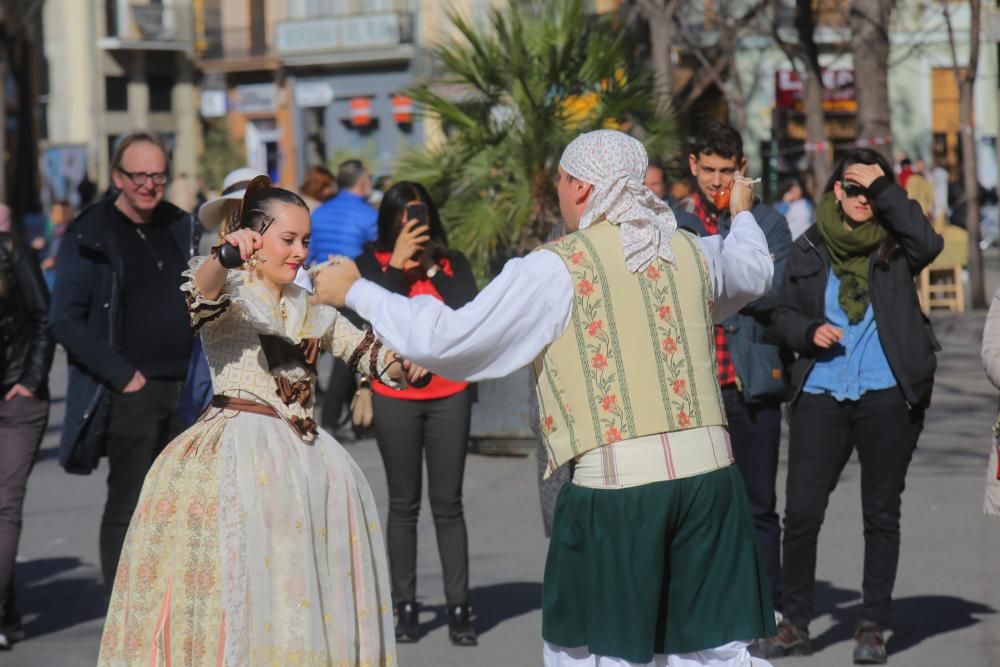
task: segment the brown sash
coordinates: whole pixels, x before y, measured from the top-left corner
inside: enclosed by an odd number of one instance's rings
[[[222,395],[214,395],[211,401],[211,406],[225,410],[254,413],[279,419],[283,417],[271,406],[261,402]],[[301,436],[308,441],[318,433],[318,426],[314,419],[307,417],[292,416],[285,421]]]
[[[280,418],[279,413],[272,407],[266,404],[251,400],[238,398],[222,395],[214,395],[210,403],[214,407],[229,410],[253,413],[276,418]]]

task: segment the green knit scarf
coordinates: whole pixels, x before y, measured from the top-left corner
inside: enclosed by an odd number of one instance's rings
[[[871,253],[888,237],[885,228],[874,219],[868,222],[852,228],[845,224],[842,212],[834,194],[828,191],[821,200],[817,212],[818,230],[832,258],[834,274],[840,279],[839,303],[846,313],[851,324],[862,321],[871,299],[869,280],[869,260]]]

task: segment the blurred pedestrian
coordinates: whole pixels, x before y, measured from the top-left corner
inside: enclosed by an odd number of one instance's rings
[[[932,222],[937,226],[945,224],[948,218],[949,208],[949,188],[950,176],[947,167],[947,162],[945,156],[937,156],[934,161],[934,166],[931,172],[931,179],[934,191],[934,215]]]
[[[49,294],[34,254],[12,231],[10,209],[0,203],[0,649],[8,649],[13,642],[23,639],[24,633],[20,615],[14,599],[14,572],[22,521],[22,514],[27,482],[46,427],[49,411],[48,377],[53,357],[53,342],[47,330]]]
[[[778,298],[792,241],[788,223],[776,210],[756,200],[751,211],[766,239],[775,270],[770,290],[715,327],[715,345],[719,383],[725,407],[734,458],[745,484],[771,588],[772,601],[776,611],[782,610],[780,556],[780,524],[777,512],[776,480],[781,430],[781,404],[785,396],[784,365],[780,348],[769,339],[766,329]],[[699,236],[719,235],[726,239],[732,231],[733,218],[727,207],[717,208],[716,194],[728,192],[734,181],[746,168],[742,137],[734,127],[720,122],[708,127],[694,139],[689,154],[689,166],[697,189],[683,204],[699,220]]]
[[[472,392],[468,384],[435,376],[426,387],[395,390],[377,381],[372,382],[375,434],[388,481],[389,509],[387,532],[393,601],[398,615],[396,637],[401,643],[419,640],[418,608],[416,592],[417,524],[420,510],[423,461],[427,461],[428,493],[435,526],[444,579],[450,638],[456,645],[475,645],[478,637],[465,610],[469,603],[468,540],[462,500],[462,491],[470,428]],[[391,292],[411,298],[424,294],[444,303],[455,310],[476,298],[477,285],[467,258],[460,252],[449,248],[437,208],[426,189],[418,183],[401,181],[386,191],[378,212],[379,236],[356,261],[362,276]]]
[[[697,218],[690,213],[680,204],[680,200],[674,199],[668,192],[666,180],[666,170],[664,164],[658,160],[652,158],[646,170],[644,185],[658,198],[671,208],[679,227],[695,234],[699,234],[700,224]]]
[[[379,207],[385,192],[394,185],[394,179],[390,176],[384,175],[378,177],[375,181],[372,191],[368,198],[368,203],[375,208]]]
[[[800,179],[796,176],[789,176],[782,180],[778,189],[778,199],[773,208],[787,220],[791,236],[793,241],[799,238],[814,222],[814,207],[806,196]]]
[[[108,494],[100,530],[101,566],[107,595],[111,593],[122,544],[146,474],[159,452],[181,428],[177,410],[191,352],[193,336],[181,287],[182,273],[195,248],[197,225],[194,216],[163,200],[168,177],[167,153],[157,138],[143,132],[123,137],[111,159],[111,178],[118,194],[89,208],[72,223],[62,242],[57,261],[60,274],[52,299],[50,326],[54,339],[66,348],[70,364],[65,418],[61,437],[60,462],[69,473],[89,474],[105,453],[109,459]]]
[[[920,204],[923,214],[934,224],[936,223],[935,214],[936,207],[934,185],[925,173],[925,161],[918,160],[914,163],[913,170],[904,187],[908,197],[912,200],[916,201]]]
[[[863,601],[855,635],[854,662],[879,665],[887,660],[884,633],[888,627],[892,593],[899,559],[901,498],[908,468],[931,396],[938,344],[919,306],[914,279],[942,250],[943,243],[915,201],[908,200],[904,189],[894,182],[892,165],[876,150],[860,149],[850,152],[835,169],[817,209],[817,223],[795,245],[789,260],[782,297],[772,316],[774,335],[798,354],[791,368],[790,428],[783,552],[784,617],[777,635],[764,644],[766,658],[811,653],[808,626],[812,619],[818,537],[828,500],[853,449],[857,449],[860,466],[865,549],[863,565]]]
[[[678,178],[671,181],[669,188],[669,193],[670,197],[673,202],[681,202],[691,194],[692,186],[690,179],[685,176],[681,176]]]
[[[338,194],[312,212],[312,235],[308,263],[313,264],[324,261],[330,256],[343,256],[353,259],[362,254],[364,244],[374,241],[378,238],[377,211],[366,201],[372,192],[372,178],[360,160],[347,160],[339,165],[337,181]],[[320,413],[321,425],[334,433],[340,424],[341,415],[350,398],[357,389],[355,376],[343,361],[334,356],[330,377],[326,388]],[[343,312],[358,327],[362,322],[350,311]]]
[[[661,161],[655,158],[651,158],[647,167],[644,182],[645,186],[656,196],[667,203],[668,193],[665,166]]]
[[[66,200],[59,200],[52,203],[46,225],[47,242],[41,254],[41,267],[49,292],[53,289],[56,276],[56,265],[59,247],[66,229],[74,217],[74,212],[71,205]]]
[[[905,189],[909,178],[914,172],[911,159],[906,154],[902,154],[899,163],[897,180],[899,185]]]
[[[330,170],[321,165],[315,165],[308,168],[299,189],[300,194],[309,207],[310,212],[314,212],[317,208],[334,197],[336,193],[336,178]]]
[[[678,230],[670,209],[643,186],[647,157],[641,142],[618,131],[601,130],[580,135],[566,148],[559,163],[558,198],[568,235],[530,255],[508,261],[500,275],[471,302],[457,312],[432,298],[407,299],[360,278],[358,268],[345,260],[316,275],[316,300],[333,305],[348,305],[372,323],[375,331],[404,356],[446,377],[473,380],[502,377],[532,361],[551,472],[575,460],[574,482],[563,487],[557,503],[544,580],[542,622],[544,664],[548,666],[648,664],[751,665],[746,641],[774,631],[774,620],[743,485],[727,445],[724,409],[716,384],[711,320],[725,317],[769,288],[773,268],[764,237],[749,211],[754,197],[745,179],[736,179],[729,205],[735,218],[729,238],[694,239]]]
[[[308,264],[325,261],[330,256],[342,256],[354,259],[362,253],[364,244],[377,239],[376,209],[366,202],[372,191],[372,177],[360,160],[348,160],[340,164],[338,171],[336,196],[312,212],[312,237]]]
[[[981,359],[988,379],[996,388],[1000,389],[1000,287],[993,296],[984,328],[981,352]],[[1000,455],[1000,412],[994,422],[992,444],[987,469],[986,488],[983,509],[985,514],[1000,518]]]

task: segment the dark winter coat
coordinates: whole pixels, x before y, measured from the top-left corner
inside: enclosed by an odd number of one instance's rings
[[[765,236],[774,267],[772,289],[721,323],[726,335],[727,348],[734,364],[743,398],[750,403],[780,403],[787,391],[783,377],[783,361],[780,348],[768,335],[771,314],[778,302],[786,267],[786,261],[792,246],[792,239],[787,220],[772,207],[758,203],[751,211]],[[675,212],[679,227],[704,237],[707,233],[698,217],[685,211]],[[732,218],[728,211],[719,216],[718,232],[724,239],[731,230]]]
[[[52,361],[54,344],[47,330],[49,294],[35,254],[29,248],[17,241],[10,234],[4,233],[0,235],[0,393],[0,400],[14,384],[20,384],[39,398],[48,399],[48,377]]]
[[[68,228],[59,249],[57,264],[59,271],[52,297],[49,328],[53,336],[67,351],[69,364],[66,409],[60,443],[60,462],[67,472],[89,475],[105,452],[105,437],[110,407],[110,392],[124,389],[137,370],[122,355],[122,299],[125,280],[123,259],[111,223],[115,199],[109,197],[85,210]],[[166,202],[162,202],[153,214],[169,226],[172,236],[183,257],[191,257],[195,252],[200,225],[194,216]]]
[[[869,189],[873,206],[879,219],[898,241],[902,248],[883,265],[877,261],[877,253],[873,253],[869,265],[871,300],[880,343],[906,401],[911,407],[926,408],[930,402],[936,365],[936,353],[940,348],[929,321],[920,308],[914,279],[943,249],[943,238],[935,232],[916,201],[909,200],[904,189],[883,177],[875,181]],[[831,257],[820,236],[818,225],[814,225],[796,241],[790,256],[780,301],[772,316],[772,333],[798,355],[790,369],[790,401],[797,399],[820,350],[812,343],[815,332],[825,321],[825,294],[831,266]]]

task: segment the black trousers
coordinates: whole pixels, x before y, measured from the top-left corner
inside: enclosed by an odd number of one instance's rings
[[[8,387],[0,390],[0,611],[13,610],[13,584],[15,563],[22,526],[23,508],[28,478],[33,467],[47,425],[49,413],[49,402],[47,398],[17,396],[8,401],[3,400]]]
[[[166,445],[184,429],[178,415],[178,405],[183,383],[178,381],[148,380],[142,390],[129,394],[115,393],[112,397],[106,444],[109,463],[108,494],[100,529],[100,556],[106,599],[110,598],[121,552],[131,518],[138,501],[146,474]]]
[[[339,424],[344,405],[349,403],[357,388],[354,374],[343,360],[338,357],[334,357],[334,364],[332,368],[329,382],[323,400],[321,414],[321,424],[324,429],[332,433],[336,430]]]
[[[829,498],[852,451],[857,448],[860,464],[864,535],[863,608],[861,620],[887,627],[899,556],[901,499],[907,470],[923,424],[923,410],[910,410],[898,388],[864,393],[859,401],[839,401],[829,396],[803,393],[794,405],[791,420],[783,551],[784,616],[796,626],[806,630],[814,612],[813,603],[818,536]]]
[[[469,390],[450,397],[425,401],[405,400],[374,395],[374,425],[378,446],[385,466],[389,495],[387,538],[393,603],[416,600],[417,523],[421,504],[422,459],[426,458],[429,489],[428,494],[434,521],[443,573],[446,600],[449,605],[468,603],[468,540],[462,500],[462,489],[470,426],[471,401]]]
[[[773,603],[776,610],[782,610],[781,561],[781,531],[777,505],[776,484],[781,431],[781,410],[780,403],[747,404],[736,387],[726,387],[722,392],[727,415],[734,459],[743,479],[755,523],[758,542],[771,585]]]

